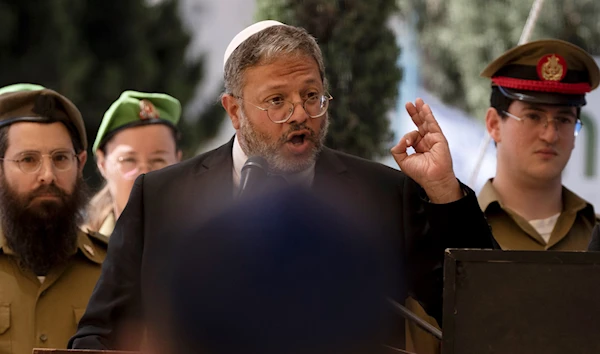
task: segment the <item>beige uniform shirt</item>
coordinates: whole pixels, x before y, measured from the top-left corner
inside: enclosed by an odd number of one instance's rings
[[[495,239],[503,250],[586,250],[592,234],[592,230],[597,221],[593,206],[566,188],[562,189],[563,208],[547,243],[529,222],[515,212],[504,206],[490,179],[483,188],[478,197],[479,204],[487,219]]]
[[[47,275],[42,284],[32,271],[22,269],[12,251],[7,247],[5,238],[0,231],[0,354],[30,354],[33,348],[66,348],[69,338],[76,332],[77,324],[84,312],[93,289],[99,277],[102,263],[106,254],[106,243],[82,232],[78,236],[78,249],[66,265],[52,269]]]

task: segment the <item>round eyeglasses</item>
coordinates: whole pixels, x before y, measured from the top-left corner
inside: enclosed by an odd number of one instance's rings
[[[546,128],[552,120],[556,130],[560,135],[565,137],[571,135],[577,136],[583,125],[580,119],[571,116],[553,117],[549,117],[541,113],[527,114],[522,117],[519,117],[506,111],[501,111],[507,116],[521,122],[529,129],[533,130],[535,129]]]
[[[146,165],[148,171],[153,171],[161,169],[169,165],[168,161],[162,158],[151,159],[151,160],[145,162],[138,158],[133,156],[120,156],[115,160],[118,165],[118,169],[122,176],[126,179],[132,180],[136,178],[140,173],[144,164]]]
[[[272,122],[277,123],[286,123],[291,117],[293,115],[296,104],[292,102],[283,100],[273,100],[267,103],[268,107],[261,107],[245,100],[241,97],[237,96],[235,97],[263,111],[267,112],[267,115]],[[322,116],[326,113],[329,106],[329,101],[333,99],[331,95],[327,93],[323,94],[315,94],[306,99],[301,105],[309,117],[314,118],[318,118]]]
[[[16,163],[20,170],[25,173],[31,174],[39,172],[43,163],[42,164],[43,157],[49,157],[55,169],[59,171],[66,171],[72,168],[77,157],[75,153],[71,151],[56,151],[51,154],[43,154],[35,151],[33,152],[28,152],[20,154],[16,159],[0,158],[0,160],[13,162]]]

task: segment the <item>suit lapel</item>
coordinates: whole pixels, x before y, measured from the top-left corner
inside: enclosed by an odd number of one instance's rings
[[[347,191],[352,187],[352,177],[347,168],[347,167],[336,154],[333,150],[326,147],[321,152],[316,162],[313,189],[317,195],[324,195],[323,193],[330,194],[332,189]]]
[[[232,203],[233,199],[233,161],[232,156],[233,138],[230,141],[215,150],[197,165],[191,182],[194,186],[187,197],[194,209],[197,209],[198,215],[204,215],[209,211],[216,212],[226,207]]]

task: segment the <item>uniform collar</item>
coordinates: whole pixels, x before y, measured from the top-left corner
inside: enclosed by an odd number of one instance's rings
[[[563,196],[562,194],[563,200],[563,210],[568,211],[572,211],[577,212],[592,205],[565,187],[563,186],[562,190]]]
[[[571,212],[576,213],[586,208],[590,208],[591,211],[590,217],[592,221],[596,218],[593,211],[593,206],[567,188],[563,186],[562,191],[563,208],[561,212]],[[481,209],[485,213],[490,205],[496,202],[504,210],[504,206],[497,191],[492,184],[493,179],[489,179],[483,187],[478,197],[478,201]]]
[[[77,245],[77,249],[75,253],[79,253],[92,262],[98,264],[102,264],[105,257],[106,251],[100,248],[96,245],[92,241],[88,235],[82,230],[78,230]]]
[[[490,204],[495,203],[499,204],[502,209],[503,207],[502,203],[498,194],[492,183],[493,179],[489,179],[483,187],[480,192],[478,198],[478,202],[481,210],[485,212]]]

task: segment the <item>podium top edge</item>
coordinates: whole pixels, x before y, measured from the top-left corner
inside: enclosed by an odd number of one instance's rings
[[[458,262],[500,262],[523,263],[582,264],[600,264],[600,252],[574,251],[560,251],[542,250],[538,251],[510,250],[468,249],[454,249],[450,248],[445,250],[445,256],[447,260]]]

